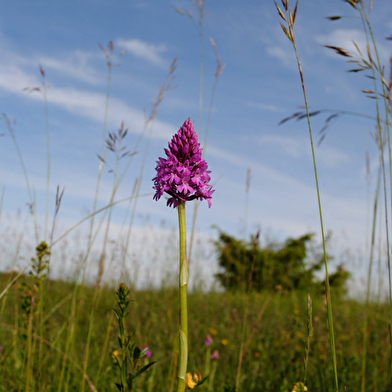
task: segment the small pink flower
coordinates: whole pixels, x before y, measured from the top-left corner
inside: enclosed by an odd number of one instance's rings
[[[212,354],[211,355],[211,359],[219,359],[219,352],[218,350],[214,350]]]
[[[213,342],[213,340],[211,336],[210,335],[206,335],[204,342],[206,346],[210,346]]]
[[[152,353],[150,349],[148,349],[150,347],[146,345],[146,347],[145,345],[142,349],[142,351],[146,349],[147,348],[148,350],[146,352],[144,356],[147,358],[150,358],[152,355]]]

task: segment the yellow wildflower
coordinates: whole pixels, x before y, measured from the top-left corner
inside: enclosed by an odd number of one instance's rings
[[[304,384],[303,382],[297,382],[294,386],[291,392],[304,392],[308,391],[308,389]]]
[[[227,345],[228,344],[228,340],[224,339],[221,340],[222,345]]]
[[[201,374],[199,371],[198,375],[195,371],[192,377],[192,375],[189,371],[186,375],[185,385],[185,389],[194,389],[199,383],[202,379]]]

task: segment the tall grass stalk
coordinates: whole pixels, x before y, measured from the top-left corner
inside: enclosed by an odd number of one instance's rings
[[[308,292],[307,309],[307,336],[305,348],[304,370],[304,386],[306,386],[307,380],[307,374],[309,358],[310,346],[311,340],[313,336],[314,329],[313,328],[313,317],[312,300],[310,295]]]
[[[107,324],[104,343],[102,347],[99,363],[97,372],[94,379],[94,384],[98,387],[99,383],[104,360],[107,354],[107,350],[110,339],[110,333],[112,328],[114,315],[111,313],[108,319]]]
[[[387,247],[388,276],[389,290],[390,320],[390,325],[389,329],[390,333],[391,349],[392,352],[392,336],[391,332],[392,318],[392,300],[391,255],[389,231],[387,200],[387,191],[386,178],[383,148],[383,138],[382,125],[384,122],[386,128],[389,160],[389,167],[390,177],[389,181],[390,189],[392,189],[392,156],[390,131],[389,116],[388,97],[392,86],[385,81],[384,76],[384,68],[380,60],[377,46],[370,21],[366,10],[364,0],[359,0],[360,6],[356,4],[353,0],[349,0],[350,5],[354,7],[359,12],[367,42],[367,48],[368,62],[364,61],[372,73],[372,77],[374,85],[374,91],[366,91],[374,96],[376,107],[377,125],[380,143],[381,161],[383,181],[385,212],[386,237]],[[381,121],[381,115],[380,111],[379,98],[383,99],[385,111],[385,121]],[[373,60],[370,48],[370,41],[376,57],[376,61]],[[378,93],[377,81],[381,81],[382,94]],[[390,374],[392,380],[392,354],[390,357]],[[392,211],[392,194],[391,196],[391,213]],[[363,54],[358,50],[361,56]]]
[[[39,237],[37,221],[36,214],[36,204],[35,195],[30,184],[29,178],[22,154],[15,136],[14,129],[12,125],[10,120],[6,114],[3,115],[7,124],[7,128],[9,132],[15,147],[19,160],[21,164],[23,173],[25,179],[29,200],[29,206],[33,221],[36,244],[39,242]]]
[[[378,203],[381,185],[382,165],[381,157],[382,153],[383,145],[383,141],[379,139],[379,153],[380,157],[379,166],[376,189],[374,197],[373,206],[373,214],[371,230],[371,239],[369,253],[369,260],[367,278],[366,300],[365,305],[365,313],[363,331],[362,363],[362,373],[361,392],[365,392],[366,380],[366,366],[367,346],[368,324],[368,318],[369,306],[371,287],[371,273],[373,265],[374,251],[375,245],[376,231],[376,227],[378,212]]]
[[[281,0],[285,11],[285,15],[275,1],[275,4],[281,19],[285,22],[286,26],[280,21],[281,26],[283,31],[292,44],[295,54],[300,78],[307,118],[311,148],[317,195],[321,231],[322,239],[324,264],[326,276],[325,279],[327,306],[329,340],[333,366],[335,387],[336,391],[339,391],[335,343],[331,295],[329,283],[329,279],[327,262],[327,258],[323,220],[321,201],[318,178],[316,161],[314,145],[307,98],[303,73],[301,64],[296,45],[293,29],[298,7],[298,0],[297,0],[293,13],[289,5],[289,0]]]
[[[39,68],[42,79],[42,90],[44,101],[45,118],[46,138],[46,146],[47,162],[46,185],[46,192],[45,215],[45,223],[44,236],[44,240],[47,241],[48,228],[49,210],[49,201],[50,181],[51,165],[50,142],[50,134],[49,123],[48,106],[47,91],[47,87],[45,79],[45,72],[40,64]]]
[[[243,356],[244,346],[246,338],[247,330],[248,323],[247,323],[249,307],[249,298],[246,298],[245,306],[243,316],[242,332],[241,337],[239,353],[238,359],[238,363],[236,371],[235,388],[236,391],[240,391],[241,373],[243,359]]]
[[[98,301],[99,291],[100,291],[98,286],[96,286],[94,291],[94,295],[91,306],[89,315],[88,334],[87,332],[86,342],[84,350],[83,359],[82,376],[79,389],[82,392],[84,392],[85,388],[85,383],[87,372],[87,368],[89,360],[90,349],[90,345],[92,336],[93,328],[94,321],[95,311]]]

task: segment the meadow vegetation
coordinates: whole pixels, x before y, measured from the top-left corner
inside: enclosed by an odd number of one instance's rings
[[[188,297],[190,326],[189,333],[190,346],[188,371],[211,375],[200,388],[207,390],[222,390],[227,381],[235,385],[240,355],[242,362],[239,378],[239,390],[248,391],[290,391],[295,383],[303,379],[305,346],[308,333],[307,291],[228,292],[204,292],[195,290]],[[63,362],[69,375],[61,390],[79,390],[91,309],[95,287],[86,287],[77,305],[77,322],[72,326],[72,292],[79,287],[70,282],[47,280],[43,288],[46,299],[44,313],[46,317],[41,334],[33,333],[34,354],[32,390],[58,391],[60,386]],[[152,357],[139,359],[141,367],[153,360],[154,365],[136,381],[137,391],[173,391],[176,381],[176,365],[178,361],[178,289],[174,288],[130,292],[129,314],[126,319],[126,327],[133,342],[141,349],[148,345]],[[120,379],[114,355],[118,354],[117,327],[112,308],[116,308],[115,289],[103,285],[95,313],[91,336],[90,360],[86,377],[91,383],[87,390],[117,390],[114,384]],[[2,346],[0,364],[2,377],[1,390],[8,391],[24,390],[26,353],[27,315],[21,308],[21,291],[15,283],[8,291],[2,302],[1,325]],[[336,345],[340,385],[347,385],[347,390],[359,390],[361,383],[361,356],[364,310],[364,305],[356,300],[333,297],[335,330],[338,337]],[[388,329],[388,305],[373,303],[368,310],[369,348],[367,354],[367,367],[368,390],[385,390],[390,381],[388,367],[390,352]],[[320,290],[311,293],[313,305],[313,335],[309,352],[308,379],[309,390],[330,391],[334,389],[326,320],[326,306]],[[73,349],[66,356],[68,330],[75,327]],[[8,274],[1,274],[1,287],[5,287],[13,276]],[[19,284],[32,284],[31,278],[19,278]],[[208,335],[213,339],[208,347],[205,342]],[[220,357],[210,359],[216,349]],[[42,343],[41,362],[38,354]],[[215,369],[213,380],[211,373]]]

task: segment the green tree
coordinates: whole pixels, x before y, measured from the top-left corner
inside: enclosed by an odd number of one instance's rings
[[[214,243],[218,256],[218,261],[222,271],[215,276],[226,290],[273,290],[280,289],[288,291],[298,289],[308,289],[316,284],[321,284],[315,281],[315,271],[320,270],[323,264],[322,254],[314,250],[313,234],[308,233],[298,238],[290,238],[282,243],[270,243],[260,248],[258,235],[251,237],[249,242],[237,239],[219,230],[219,239]],[[335,281],[343,288],[349,275],[341,276]]]

